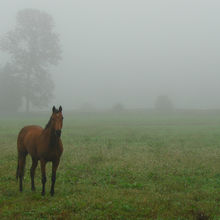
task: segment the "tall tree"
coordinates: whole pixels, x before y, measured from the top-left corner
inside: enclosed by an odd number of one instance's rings
[[[61,57],[61,52],[58,35],[54,31],[54,25],[53,18],[47,13],[34,9],[25,9],[18,12],[17,17],[17,22],[15,28],[7,33],[1,40],[0,45],[1,45],[1,49],[11,55],[11,65],[15,66],[24,90],[23,91],[23,95],[26,101],[26,111],[30,110],[30,104],[40,107],[47,106],[48,103],[53,94],[54,85],[49,72],[49,67],[52,65],[57,65]]]
[[[19,82],[19,79],[15,73],[16,73],[16,71],[13,66],[11,66],[8,62],[4,67],[0,69],[0,104],[1,102],[0,108],[0,112],[9,113],[16,112],[22,105],[22,89]]]

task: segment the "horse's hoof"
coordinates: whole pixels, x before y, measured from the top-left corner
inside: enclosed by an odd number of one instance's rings
[[[54,192],[50,192],[51,196],[54,196]]]
[[[45,192],[42,192],[41,195],[44,196],[45,196]]]
[[[36,189],[35,188],[31,188],[32,191],[34,192]]]

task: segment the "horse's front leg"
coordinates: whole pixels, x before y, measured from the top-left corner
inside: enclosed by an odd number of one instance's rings
[[[44,160],[39,161],[41,162],[41,166],[42,180],[42,193],[40,194],[45,195],[45,190],[46,176],[46,161]]]
[[[52,181],[50,193],[52,197],[54,194],[54,189],[56,178],[56,171],[58,167],[59,163],[59,160],[56,160],[52,162],[52,176],[51,181]]]
[[[32,165],[30,170],[31,182],[31,187],[32,191],[35,191],[35,187],[34,180],[35,170],[38,164],[38,160],[34,158],[32,158]]]

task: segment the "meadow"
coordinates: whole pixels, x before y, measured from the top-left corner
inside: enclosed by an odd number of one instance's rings
[[[64,149],[57,175],[54,198],[50,196],[49,192],[51,181],[51,164],[47,163],[47,172],[46,195],[41,197],[41,176],[39,163],[37,168],[35,177],[36,187],[36,192],[31,192],[30,181],[30,174],[31,158],[27,157],[26,169],[24,181],[24,193],[19,192],[15,176],[17,163],[16,137],[19,131],[23,126],[30,124],[37,124],[44,127],[49,119],[51,113],[37,114],[30,116],[21,115],[16,117],[0,118],[0,219],[152,219],[171,220],[196,219],[200,220],[213,219],[220,219],[220,112],[178,112],[171,114],[162,114],[151,112],[130,112],[68,113],[64,112],[64,124],[62,138]]]

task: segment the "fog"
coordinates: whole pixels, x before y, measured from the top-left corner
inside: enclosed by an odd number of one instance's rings
[[[77,108],[87,102],[97,108],[109,108],[116,103],[121,103],[127,108],[152,108],[157,97],[161,95],[168,95],[177,108],[187,108],[200,109],[220,108],[220,64],[219,60],[220,54],[220,31],[219,27],[220,15],[220,3],[216,0],[165,0],[87,0],[52,0],[9,0],[1,2],[0,12],[1,16],[0,35],[4,35],[13,28],[16,22],[16,15],[19,10],[27,8],[39,9],[48,13],[54,18],[55,30],[59,35],[62,48],[62,60],[59,65],[50,69],[55,86],[54,97],[50,104],[62,105],[66,109]],[[8,58],[0,50],[0,66],[4,65]]]

